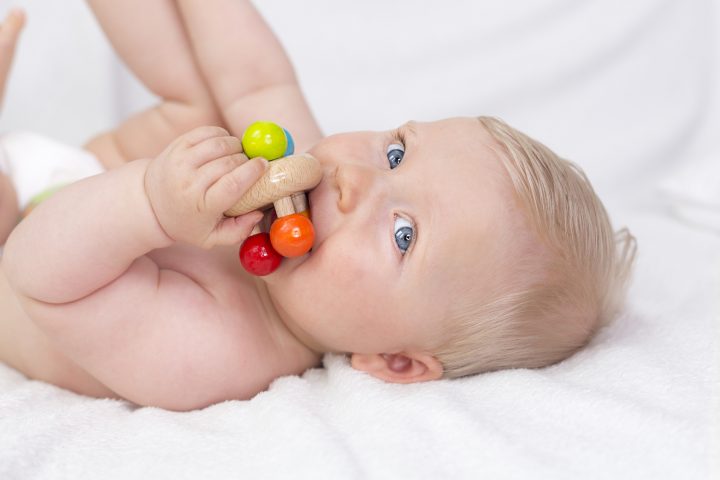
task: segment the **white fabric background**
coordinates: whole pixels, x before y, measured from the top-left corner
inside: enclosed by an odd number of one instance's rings
[[[720,321],[720,239],[709,217],[718,215],[720,104],[718,97],[720,9],[715,0],[585,0],[331,1],[291,2],[268,0],[258,3],[291,55],[310,103],[326,132],[394,127],[409,119],[428,120],[452,115],[498,115],[585,167],[618,226],[627,224],[638,237],[640,252],[626,312],[583,352],[556,366],[544,370],[500,372],[458,381],[406,387],[384,385],[351,370],[341,357],[326,357],[326,369],[276,381],[270,390],[247,402],[228,402],[199,412],[179,414],[80,397],[45,384],[30,381],[0,365],[0,478],[199,478],[316,476],[320,478],[711,478],[719,472],[718,325]],[[30,16],[0,117],[0,131],[31,129],[76,145],[154,100],[120,66],[81,0],[0,2],[0,12],[12,4],[23,4]]]

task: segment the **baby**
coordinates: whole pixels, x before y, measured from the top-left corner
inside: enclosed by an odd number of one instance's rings
[[[123,398],[141,404],[186,411],[229,399],[247,399],[265,389],[276,378],[318,366],[323,352],[349,353],[351,366],[388,382],[407,383],[457,377],[504,368],[539,367],[560,361],[582,347],[619,306],[632,258],[633,238],[625,231],[616,239],[603,206],[580,169],[522,133],[493,118],[456,118],[426,123],[410,122],[393,131],[347,133],[323,138],[301,94],[288,60],[276,39],[250,4],[233,0],[213,2],[98,2],[92,7],[119,53],[147,86],[165,100],[160,106],[131,118],[116,130],[91,141],[88,148],[109,170],[71,184],[43,202],[13,230],[5,246],[0,279],[0,359],[28,375],[89,395]],[[247,275],[237,260],[237,248],[262,216],[258,211],[232,219],[222,216],[264,172],[267,161],[245,157],[237,136],[256,119],[272,119],[293,133],[299,151],[307,150],[322,163],[324,179],[308,196],[317,239],[310,254],[287,261],[273,274],[260,278]]]

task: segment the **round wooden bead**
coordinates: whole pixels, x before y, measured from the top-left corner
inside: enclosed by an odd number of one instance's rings
[[[295,257],[303,255],[312,248],[314,240],[314,229],[312,223],[306,216],[297,213],[280,217],[272,224],[270,232],[270,241],[277,252],[286,257]]]
[[[253,275],[260,276],[265,276],[275,271],[281,263],[282,257],[273,247],[270,240],[269,234],[263,232],[251,236],[246,239],[240,248],[239,255],[240,262],[246,271]]]
[[[283,156],[289,156],[293,154],[294,152],[294,141],[291,135],[287,130],[283,128],[283,132],[285,133],[287,142],[287,147],[285,152]]]
[[[258,121],[250,125],[244,132],[241,140],[243,149],[245,154],[248,158],[262,157],[270,161],[286,156],[286,152],[288,148],[288,138],[283,128],[272,122],[264,121]]]

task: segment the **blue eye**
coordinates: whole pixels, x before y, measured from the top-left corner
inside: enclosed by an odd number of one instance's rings
[[[395,217],[394,229],[395,241],[402,254],[404,254],[410,247],[415,236],[413,224],[404,218],[397,216],[399,217]]]
[[[404,155],[405,151],[405,147],[400,144],[392,144],[387,147],[387,156],[391,169],[395,168],[402,162]]]

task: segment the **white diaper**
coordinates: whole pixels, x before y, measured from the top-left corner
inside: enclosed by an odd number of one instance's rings
[[[56,189],[86,177],[103,172],[103,168],[94,155],[82,149],[66,145],[52,139],[30,132],[12,132],[0,136],[0,169],[9,174],[18,196],[18,203],[22,212],[37,197],[47,191]]]

